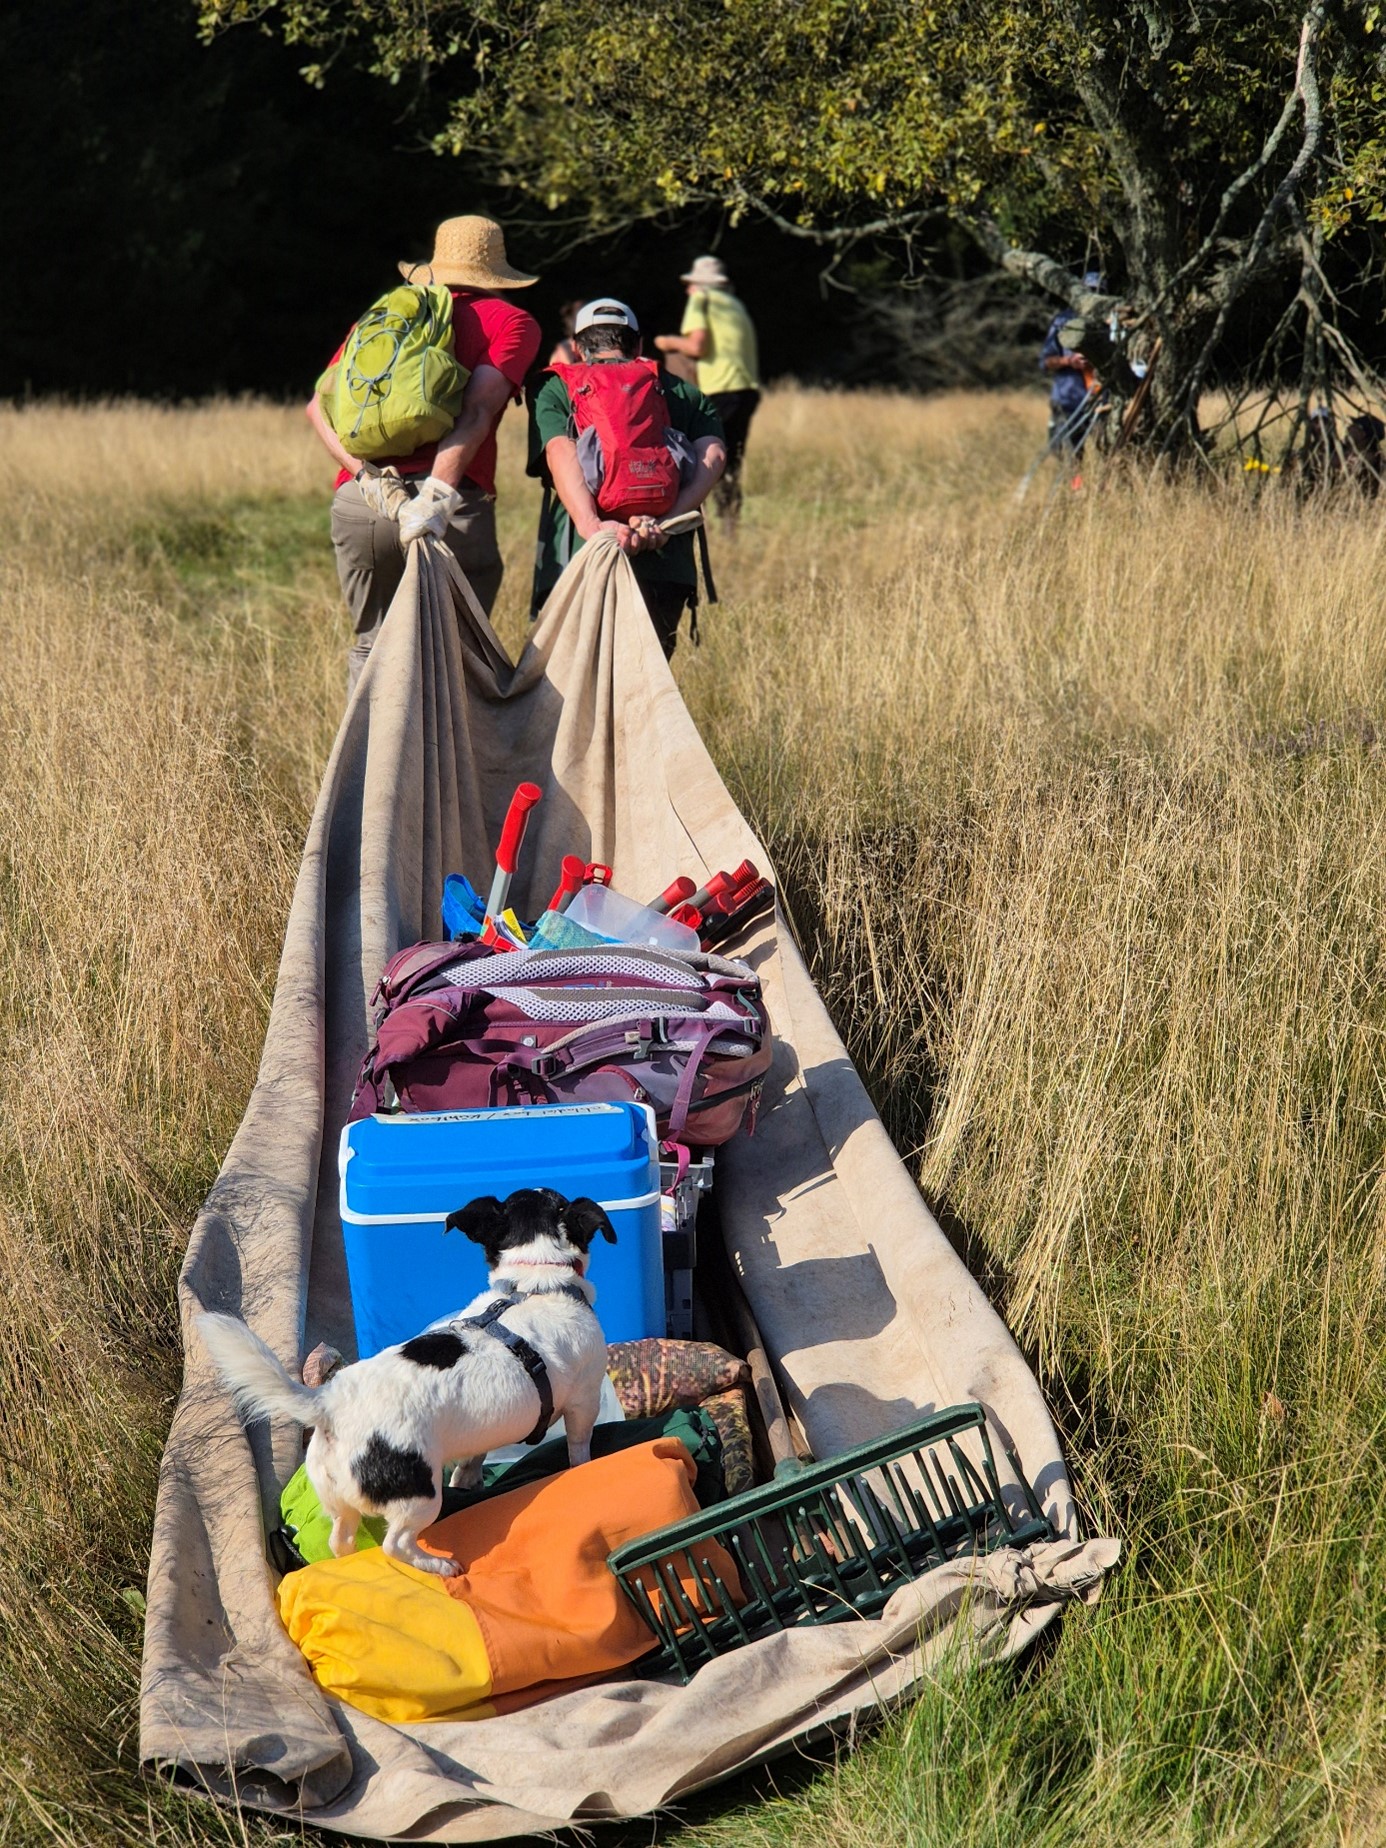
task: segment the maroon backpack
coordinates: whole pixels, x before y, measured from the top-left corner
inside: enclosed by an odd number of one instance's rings
[[[746,964],[714,955],[688,955],[624,944],[579,950],[530,950],[498,954],[475,940],[413,945],[390,960],[377,987],[376,1039],[364,1062],[350,1114],[352,1121],[381,1110],[430,1111],[525,1103],[635,1101],[654,1106],[660,1139],[714,1147],[734,1136],[750,1108],[750,1123],[774,1050],[757,977]]]

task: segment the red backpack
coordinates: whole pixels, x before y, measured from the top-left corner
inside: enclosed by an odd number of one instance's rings
[[[672,426],[656,360],[638,359],[580,364],[556,363],[550,368],[566,385],[571,403],[572,425],[584,478],[602,514],[624,521],[640,514],[657,518],[669,512],[676,501],[683,473],[696,464],[696,454],[687,438]]]

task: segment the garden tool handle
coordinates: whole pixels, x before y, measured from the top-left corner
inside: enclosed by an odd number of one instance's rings
[[[790,1419],[780,1394],[763,1340],[740,1279],[729,1260],[726,1268],[727,1280],[724,1302],[737,1333],[739,1345],[744,1346],[756,1402],[764,1425],[776,1479],[796,1472],[804,1466],[795,1447]]]
[[[735,935],[756,917],[773,905],[775,894],[770,881],[761,879],[715,902],[717,908],[704,918],[700,931],[702,947],[706,950]]]
[[[663,914],[668,914],[677,906],[681,905],[691,897],[696,889],[696,882],[685,876],[679,876],[654,900],[650,902],[648,909]]]
[[[542,798],[542,791],[537,785],[525,782],[516,788],[506,815],[496,855],[497,868],[510,875],[514,873],[527,824],[528,813]]]
[[[511,879],[516,867],[530,809],[542,799],[542,792],[537,785],[528,782],[519,784],[513,795],[504,821],[496,854],[496,867],[487,901],[482,941],[492,942],[495,923],[505,909]]]
[[[722,871],[713,874],[704,885],[688,896],[687,902],[695,908],[705,911],[709,900],[724,893],[735,891],[761,877],[753,862],[746,860],[732,872]]]
[[[565,855],[562,860],[560,881],[549,901],[547,909],[557,912],[562,911],[566,905],[585,883],[586,863],[574,855]]]

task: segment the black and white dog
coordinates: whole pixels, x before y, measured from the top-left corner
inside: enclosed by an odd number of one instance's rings
[[[452,1577],[459,1566],[418,1547],[417,1534],[439,1516],[445,1464],[460,1462],[460,1486],[476,1486],[486,1451],[522,1440],[537,1442],[556,1413],[564,1415],[570,1465],[588,1461],[606,1363],[606,1342],[591,1305],[596,1292],[585,1277],[589,1247],[597,1231],[613,1243],[616,1235],[603,1208],[587,1198],[568,1201],[549,1188],[514,1191],[503,1203],[489,1195],[459,1210],[446,1223],[484,1247],[490,1287],[457,1315],[439,1321],[411,1340],[341,1369],[315,1390],[294,1381],[271,1350],[238,1318],[205,1312],[194,1319],[208,1352],[244,1416],[280,1414],[314,1430],[306,1457],[307,1474],[325,1512],[332,1518],[332,1554],[351,1554],[362,1514],[386,1516],[385,1553],[430,1572]]]

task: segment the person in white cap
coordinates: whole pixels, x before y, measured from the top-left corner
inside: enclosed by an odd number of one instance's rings
[[[507,260],[502,226],[488,218],[465,214],[438,225],[431,258],[421,262],[401,262],[398,269],[408,282],[445,284],[452,296],[453,354],[469,375],[456,421],[448,435],[405,456],[384,459],[367,471],[344,447],[326,420],[316,393],[306,408],[310,423],[338,465],[332,514],[332,535],[341,587],[353,620],[355,636],[349,659],[349,688],[354,686],[403,574],[407,544],[432,531],[451,548],[488,614],[494,605],[504,572],[495,527],[496,430],[509,403],[521,401],[524,378],[537,357],[542,334],[536,319],[498,293],[532,285],[537,278],[514,269]],[[405,487],[393,489],[397,499],[407,496],[393,518],[372,488],[379,469],[397,469]]]
[[[742,507],[741,471],[751,419],[760,401],[761,385],[756,331],[745,306],[733,292],[731,282],[719,258],[709,255],[698,257],[683,278],[687,299],[680,334],[657,336],[654,344],[662,353],[682,355],[696,362],[698,387],[713,404],[722,423],[727,449],[727,467],[717,488],[716,503],[725,529],[734,529]]]
[[[640,590],[667,659],[673,655],[683,611],[692,608],[696,619],[697,567],[692,532],[665,538],[650,515],[603,512],[580,457],[572,392],[586,388],[603,397],[600,379],[589,385],[588,375],[607,367],[620,367],[619,386],[610,403],[657,391],[658,427],[677,433],[669,443],[671,495],[661,519],[699,508],[716,483],[726,462],[718,415],[699,389],[642,358],[638,320],[628,305],[604,296],[584,304],[575,316],[573,337],[579,358],[575,365],[557,364],[535,397],[531,414],[529,474],[548,478],[553,488],[552,519],[541,524],[535,603],[551,589],[574,551],[599,532],[609,533],[631,560]],[[617,480],[622,458],[603,453],[604,484]]]

